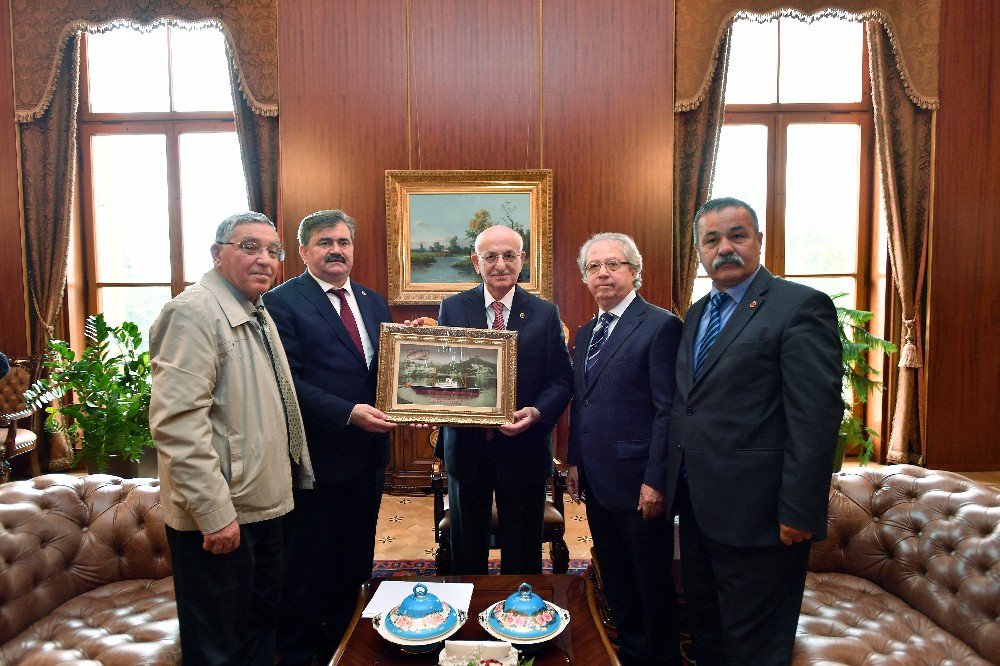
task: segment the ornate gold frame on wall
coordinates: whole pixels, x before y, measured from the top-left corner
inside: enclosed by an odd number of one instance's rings
[[[389,302],[394,305],[413,304],[434,304],[448,296],[478,285],[481,280],[430,281],[414,282],[411,248],[412,222],[410,214],[411,196],[425,194],[447,195],[451,194],[528,195],[529,241],[526,245],[528,280],[518,283],[523,289],[549,300],[552,294],[552,170],[540,170],[472,170],[450,171],[402,170],[385,172],[386,192],[388,279]],[[463,241],[466,229],[456,227],[451,230]]]
[[[387,415],[388,421],[477,426],[494,426],[512,423],[516,401],[517,331],[433,326],[405,326],[400,324],[382,323],[380,329],[376,407]],[[429,361],[430,353],[455,358],[456,352],[464,358],[496,356],[496,390],[492,400],[488,393],[491,389],[474,385],[463,377],[461,383],[449,375],[444,382],[433,380],[414,385],[407,378],[414,368],[403,368],[404,361],[414,365]],[[417,395],[418,388],[427,390],[419,399],[427,402],[418,404],[409,399]],[[487,404],[473,404],[483,399],[487,398]],[[476,396],[467,395],[474,389]]]

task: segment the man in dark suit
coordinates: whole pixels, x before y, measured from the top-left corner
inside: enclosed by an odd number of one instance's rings
[[[601,233],[584,243],[578,258],[581,273],[598,306],[598,316],[579,329],[574,346],[574,397],[571,409],[568,488],[575,501],[583,494],[605,592],[620,641],[619,657],[624,664],[680,664],[677,608],[670,564],[673,559],[673,534],[669,497],[665,494],[668,456],[668,429],[674,386],[674,363],[682,325],[676,316],[643,300],[635,291],[641,284],[642,258],[632,239],[624,234]]]
[[[315,488],[295,491],[291,541],[278,643],[283,665],[309,661],[317,652],[324,661],[333,652],[352,617],[359,585],[370,577],[373,564],[375,531],[389,452],[389,430],[394,427],[374,405],[376,393],[379,325],[392,319],[385,299],[375,291],[349,280],[354,258],[355,220],[340,210],[315,211],[303,219],[298,230],[299,252],[307,270],[264,296],[265,303],[279,331],[294,380],[315,476]]]
[[[670,478],[680,516],[682,571],[686,613],[692,629],[698,664],[790,664],[812,540],[825,539],[827,506],[834,450],[843,409],[841,394],[841,351],[835,307],[828,296],[809,287],[772,276],[760,263],[762,237],[755,212],[741,200],[726,198],[709,201],[695,214],[695,237],[700,260],[713,283],[710,293],[689,308],[676,367],[677,389],[671,418],[670,441],[675,447]]]
[[[447,326],[517,330],[517,400],[513,423],[496,429],[444,427],[435,454],[445,461],[448,476],[453,574],[487,574],[490,527],[494,492],[498,516],[498,539],[501,552],[501,572],[505,574],[541,574],[543,523],[546,481],[552,470],[550,433],[571,397],[572,371],[557,306],[517,287],[524,257],[522,236],[507,226],[492,226],[478,234],[470,260],[485,284],[442,300],[438,323]]]

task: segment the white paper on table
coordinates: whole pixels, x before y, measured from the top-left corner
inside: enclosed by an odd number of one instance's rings
[[[411,581],[393,581],[383,580],[362,613],[362,618],[372,618],[399,605],[406,597],[413,593],[414,586],[419,583],[426,586],[428,591],[457,610],[468,612],[474,587],[473,583],[450,583]]]

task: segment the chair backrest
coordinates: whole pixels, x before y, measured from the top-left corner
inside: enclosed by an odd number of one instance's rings
[[[27,388],[38,379],[44,357],[40,355],[21,357],[9,357],[10,371],[4,378],[0,379],[0,415],[15,413],[25,409],[24,394]]]

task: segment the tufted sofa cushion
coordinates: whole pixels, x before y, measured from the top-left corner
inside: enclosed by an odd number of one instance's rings
[[[886,664],[1000,663],[1000,493],[957,474],[904,465],[878,469],[860,469],[833,475],[829,505],[829,539],[813,545],[795,652],[795,663]]]
[[[0,486],[0,663],[44,664],[78,660],[107,664],[179,664],[178,629],[169,556],[159,502],[159,483],[152,479],[125,480],[104,474],[82,477],[52,474]]]

